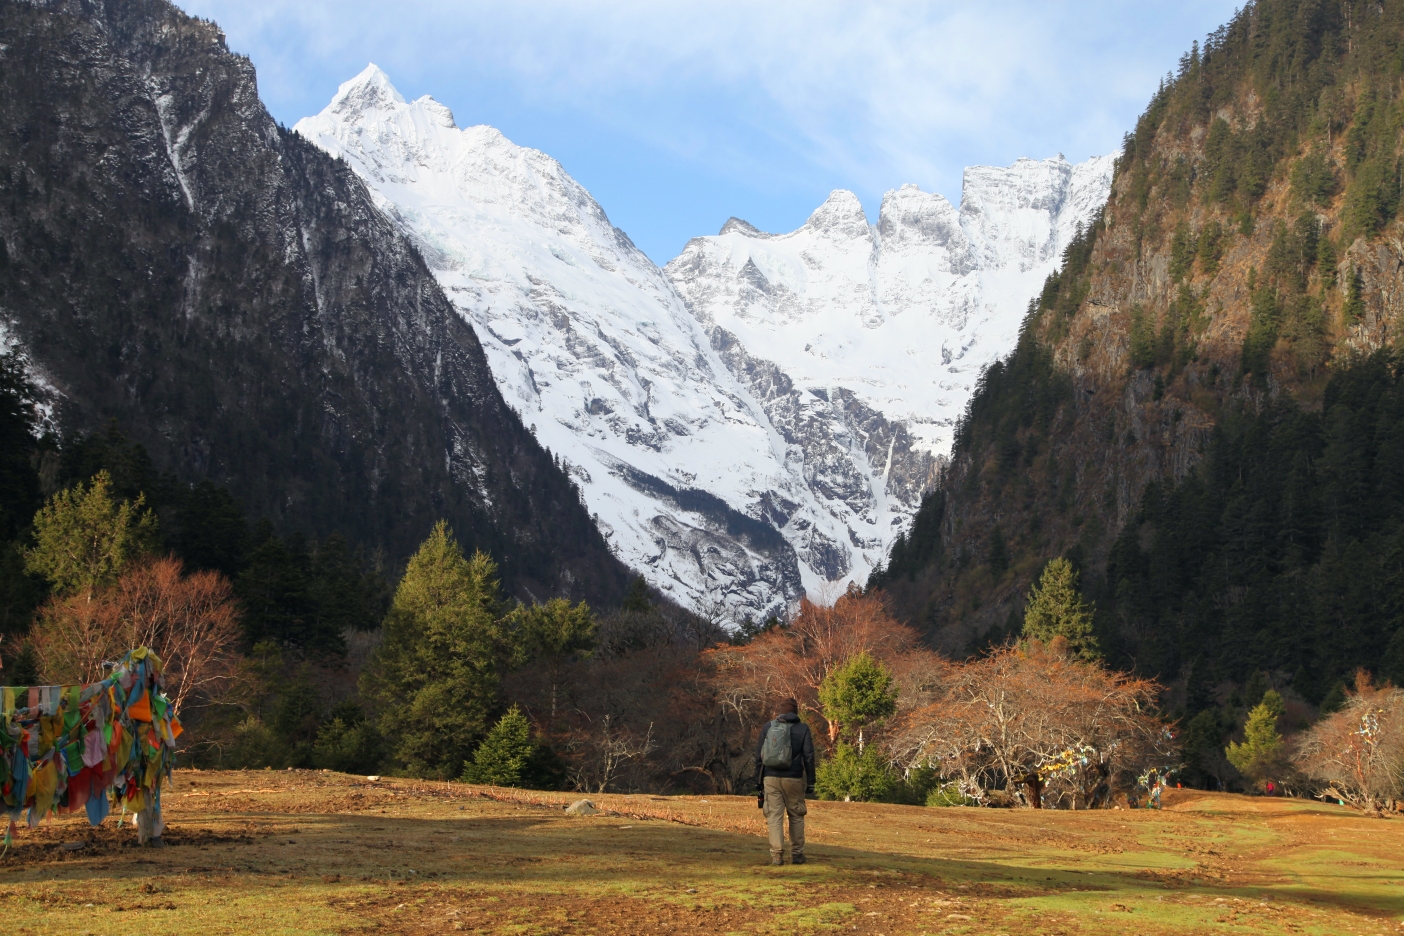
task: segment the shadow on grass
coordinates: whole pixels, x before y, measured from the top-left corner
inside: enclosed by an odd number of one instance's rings
[[[809,843],[805,851],[811,862],[804,866],[768,867],[768,844],[759,836],[659,821],[620,819],[616,817],[567,818],[540,806],[541,815],[432,819],[342,816],[323,818],[381,828],[389,852],[412,849],[422,867],[434,866],[438,884],[530,885],[542,888],[595,888],[644,878],[684,881],[696,886],[790,881],[859,886],[900,877],[904,884],[994,899],[1039,898],[1094,894],[1148,897],[1192,894],[1257,901],[1266,895],[1283,904],[1397,916],[1404,913],[1404,887],[1398,896],[1364,891],[1391,885],[1389,874],[1332,874],[1327,884],[1226,882],[1198,879],[1163,879],[1161,866],[1122,870],[1069,870],[1029,863],[934,857]]]
[[[174,818],[166,836],[172,847],[156,850],[131,848],[132,831],[108,824],[94,831],[69,823],[39,827],[13,846],[0,866],[22,876],[59,874],[68,879],[140,880],[160,874],[218,872],[212,886],[231,890],[282,874],[329,887],[415,883],[457,888],[520,888],[540,892],[572,892],[600,897],[691,887],[735,897],[804,884],[841,889],[889,885],[946,892],[986,900],[1023,900],[1066,906],[1100,895],[1125,900],[1189,895],[1257,901],[1265,894],[1283,906],[1397,916],[1404,914],[1404,887],[1398,896],[1387,892],[1398,879],[1386,871],[1315,862],[1306,867],[1288,867],[1269,861],[1241,880],[1229,882],[1182,877],[1167,879],[1164,864],[1140,868],[1075,870],[1055,866],[1062,853],[1073,864],[1087,856],[1050,848],[1017,860],[988,861],[809,843],[807,866],[771,868],[763,836],[662,821],[609,816],[567,817],[554,807],[522,805],[518,815],[447,814],[442,819],[355,813],[283,813],[268,811]],[[268,828],[253,835],[221,831],[221,827],[252,827],[251,819]],[[66,853],[63,841],[86,840],[85,848]],[[1275,877],[1273,882],[1253,882],[1255,873]]]

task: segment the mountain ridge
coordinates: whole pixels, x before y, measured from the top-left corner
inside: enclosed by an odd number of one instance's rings
[[[871,585],[885,589],[903,616],[927,627],[937,645],[961,653],[1018,631],[1026,591],[1047,558],[1072,557],[1098,607],[1098,637],[1121,664],[1139,666],[1175,685],[1179,702],[1197,711],[1221,687],[1241,686],[1257,669],[1315,702],[1357,665],[1375,669],[1394,630],[1324,593],[1348,550],[1358,571],[1395,561],[1387,532],[1327,519],[1365,508],[1357,499],[1372,491],[1372,515],[1387,521],[1396,492],[1388,472],[1372,472],[1342,488],[1341,452],[1393,452],[1387,404],[1390,366],[1369,355],[1397,348],[1404,308],[1396,286],[1404,251],[1399,213],[1397,60],[1404,47],[1404,22],[1397,11],[1292,0],[1258,0],[1186,54],[1128,135],[1104,215],[1071,246],[1025,320],[1018,348],[988,370],[962,421],[950,469]],[[1394,572],[1360,573],[1381,589],[1374,604],[1388,618]],[[1363,435],[1348,427],[1366,412],[1382,420]],[[1197,544],[1187,556],[1172,534]]]
[[[437,518],[447,517],[466,546],[494,554],[512,591],[522,596],[568,593],[608,602],[622,595],[627,577],[594,529],[573,488],[502,402],[474,332],[455,315],[415,249],[374,206],[358,177],[274,122],[258,99],[253,66],[230,52],[219,29],[160,0],[91,4],[71,0],[3,1],[0,12],[3,138],[5,199],[0,200],[0,239],[5,245],[0,294],[8,334],[59,395],[58,417],[70,431],[94,431],[112,420],[149,451],[158,469],[226,484],[250,513],[316,536],[337,532],[394,556],[407,556]]]

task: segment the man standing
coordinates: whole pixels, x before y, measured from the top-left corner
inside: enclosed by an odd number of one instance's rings
[[[807,812],[805,796],[813,793],[815,778],[815,759],[812,737],[808,726],[799,720],[797,702],[792,698],[781,701],[775,718],[762,727],[756,753],[758,787],[762,792],[764,814],[768,823],[771,865],[783,865],[784,821],[788,814],[792,864],[804,864],[804,818]]]

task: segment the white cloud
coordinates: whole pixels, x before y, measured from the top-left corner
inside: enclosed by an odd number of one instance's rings
[[[526,107],[585,115],[625,141],[630,138],[714,173],[762,186],[843,184],[866,198],[908,180],[957,197],[963,165],[1065,153],[1074,160],[1113,150],[1152,92],[1157,79],[1189,44],[1232,14],[1232,0],[928,2],[597,2],[490,3],[407,0],[391,3],[356,0],[186,0],[186,9],[221,22],[236,50],[253,53],[266,101],[287,122],[320,109],[337,84],[374,59],[408,92],[432,94],[472,121],[473,95],[506,95]]]

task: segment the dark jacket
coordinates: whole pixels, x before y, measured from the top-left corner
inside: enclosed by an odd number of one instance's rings
[[[761,759],[761,751],[766,734],[773,722],[768,722],[762,727],[755,751],[755,757],[757,768],[757,787],[761,786],[764,777],[770,776],[806,779],[806,787],[812,787],[815,781],[815,757],[812,737],[809,727],[799,720],[798,714],[785,713],[778,716],[775,721],[790,723],[790,737],[792,748],[791,763],[788,769],[780,769],[765,767]]]

